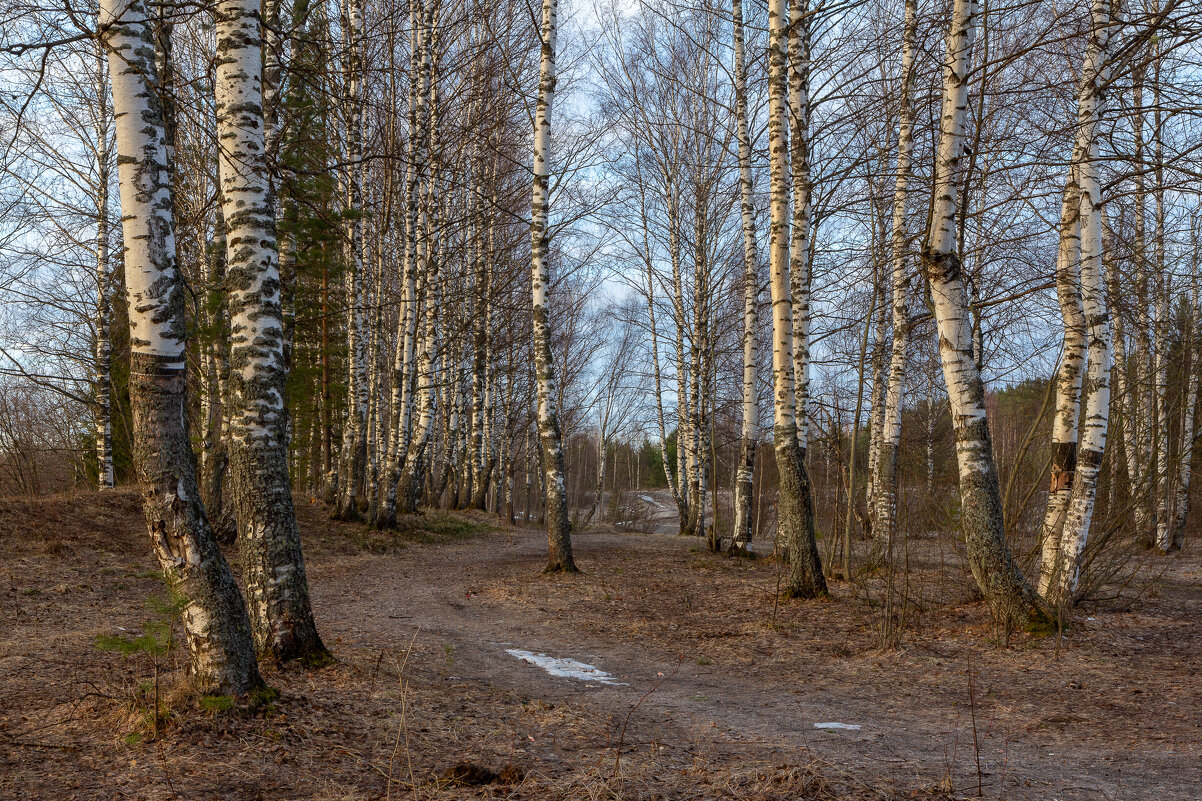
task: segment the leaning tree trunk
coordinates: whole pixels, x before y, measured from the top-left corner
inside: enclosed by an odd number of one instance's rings
[[[1063,324],[1062,351],[1055,381],[1056,403],[1051,435],[1052,469],[1048,500],[1040,537],[1042,554],[1038,592],[1046,596],[1052,581],[1060,551],[1060,542],[1076,469],[1082,377],[1086,353],[1086,335],[1079,274],[1081,253],[1081,206],[1083,201],[1079,185],[1079,153],[1075,152],[1064,190],[1059,228],[1059,245],[1056,267],[1056,288]]]
[[[273,204],[267,173],[263,124],[261,67],[262,51],[258,0],[223,0],[217,7],[216,109],[220,152],[221,195],[227,234],[227,285],[230,320],[230,453],[231,487],[255,641],[260,651],[280,660],[319,658],[327,654],[315,627],[291,491],[284,401],[287,381],[283,334],[280,279]]]
[[[96,48],[97,128],[96,163],[97,167],[96,194],[97,228],[95,248],[96,254],[96,280],[95,337],[93,357],[94,377],[94,419],[95,443],[98,474],[98,490],[112,489],[115,485],[112,430],[111,379],[112,345],[111,339],[113,278],[109,244],[109,191],[111,156],[109,144],[110,134],[110,110],[108,104],[109,91],[104,49],[98,42]]]
[[[972,574],[998,622],[1027,625],[1041,615],[1036,594],[1018,568],[1007,545],[999,485],[985,405],[985,392],[980,370],[974,358],[973,328],[956,238],[956,224],[961,186],[968,96],[968,77],[976,20],[976,0],[955,0],[945,59],[940,138],[936,158],[931,226],[921,259],[934,303],[942,367],[948,392],[959,470],[962,524]]]
[[[202,688],[238,696],[262,686],[246,608],[233,576],[211,532],[198,494],[195,465],[186,422],[186,359],[184,289],[176,262],[171,193],[163,112],[155,87],[156,71],[151,25],[144,0],[108,0],[100,7],[103,42],[109,58],[121,193],[124,254],[130,327],[130,394],[133,417],[134,464],[142,487],[144,513],[152,543],[170,589],[183,600],[182,618],[195,680]]]
[[[911,96],[914,73],[915,45],[917,30],[917,0],[906,0],[902,58],[902,78],[899,114],[899,134],[891,228],[892,335],[880,430],[879,451],[875,466],[871,515],[874,543],[871,561],[879,563],[891,557],[896,523],[896,498],[898,475],[898,451],[901,435],[903,390],[910,329],[907,311],[910,277],[906,262],[906,209],[914,146],[914,108]]]
[[[758,410],[756,400],[759,271],[755,219],[754,188],[752,180],[751,147],[747,118],[747,101],[742,0],[732,0],[734,48],[734,92],[737,133],[744,261],[744,277],[742,423],[734,502],[734,525],[732,534],[731,551],[746,551],[753,535],[753,481],[758,440]]]
[[[549,234],[548,230],[551,112],[556,82],[555,59],[557,0],[543,0],[541,34],[541,59],[537,103],[534,124],[532,212],[531,225],[531,258],[533,345],[537,382],[537,412],[545,475],[545,513],[548,535],[548,553],[547,572],[578,572],[572,554],[564,472],[564,457],[560,427],[554,403],[556,395],[556,373],[551,348],[549,294]]]
[[[793,372],[793,336],[792,301],[789,282],[788,147],[786,128],[786,25],[784,0],[769,0],[769,150],[771,155],[770,274],[773,321],[774,447],[779,476],[778,533],[790,568],[782,592],[787,597],[813,597],[827,595],[827,590],[815,539],[811,487],[798,437]]]

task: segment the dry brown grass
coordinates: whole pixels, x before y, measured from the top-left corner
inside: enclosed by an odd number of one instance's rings
[[[265,673],[280,699],[251,708],[217,709],[183,689],[178,653],[165,662],[159,739],[128,737],[145,726],[147,659],[98,651],[95,636],[142,629],[151,615],[144,600],[162,589],[142,533],[137,494],[120,492],[0,503],[0,798],[367,799],[813,799],[962,798],[976,794],[975,756],[982,756],[985,795],[1009,798],[1102,798],[1095,790],[1059,793],[1065,782],[1042,754],[1074,749],[1070,762],[1086,773],[1121,767],[1122,798],[1173,797],[1150,789],[1158,775],[1187,784],[1198,774],[1202,692],[1195,675],[1202,646],[1202,569],[1194,554],[1158,562],[1155,588],[1138,602],[1089,609],[1066,641],[1018,635],[1007,650],[991,645],[989,617],[965,585],[952,549],[931,541],[912,561],[916,612],[900,651],[880,650],[871,578],[835,585],[832,601],[773,604],[774,563],[716,557],[679,538],[599,533],[577,538],[582,576],[541,576],[541,534],[516,530],[486,530],[483,516],[427,516],[376,542],[362,525],[328,523],[314,506],[301,509],[320,620],[338,662],[319,669],[269,667]],[[498,640],[534,633],[563,652],[603,653],[631,688],[603,692],[541,678],[535,669],[497,661]],[[496,772],[515,764],[525,778],[476,786],[454,786],[446,770],[465,760]],[[874,732],[857,740],[813,734],[812,719],[861,721]],[[966,690],[971,668],[976,695]]]

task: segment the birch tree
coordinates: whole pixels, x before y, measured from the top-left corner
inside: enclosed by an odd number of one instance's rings
[[[261,686],[246,607],[233,576],[213,537],[198,493],[194,458],[186,426],[184,292],[175,256],[171,189],[167,161],[167,139],[161,102],[156,91],[155,50],[150,16],[144,0],[106,0],[101,6],[100,26],[109,63],[115,124],[130,331],[131,367],[130,394],[134,420],[134,463],[142,488],[144,512],[153,547],[170,589],[184,600],[182,618],[195,679],[201,687],[240,696]]]
[[[811,489],[799,438],[794,380],[794,333],[789,268],[789,147],[786,129],[787,57],[786,8],[785,0],[769,0],[769,107],[768,128],[771,185],[770,198],[770,280],[773,314],[773,351],[774,447],[779,477],[778,518],[778,538],[789,565],[787,580],[783,584],[783,593],[788,597],[814,597],[826,595],[827,590],[815,539]]]
[[[997,621],[1027,625],[1041,615],[1038,598],[1014,560],[1006,541],[999,483],[985,407],[984,383],[974,355],[973,328],[957,241],[957,223],[963,179],[963,162],[972,46],[977,24],[976,0],[954,0],[943,71],[942,101],[930,225],[922,256],[923,268],[931,291],[939,339],[939,348],[955,434],[961,501],[961,525],[967,546],[970,569]]]
[[[748,129],[746,72],[742,0],[732,0],[733,44],[733,71],[744,265],[742,423],[734,502],[734,519],[731,549],[736,552],[745,551],[752,538],[753,528],[752,502],[756,452],[758,448],[758,410],[756,385],[759,354],[757,344],[758,326],[759,272],[751,157],[751,142]],[[656,365],[656,383],[658,388],[658,365]]]
[[[364,106],[364,24],[362,0],[347,0],[343,5],[347,47],[344,106],[343,111],[346,124],[346,205],[345,246],[346,262],[345,289],[347,313],[346,332],[347,362],[347,408],[340,467],[337,519],[358,519],[364,485],[367,454],[367,417],[368,395],[367,357],[363,294],[363,237],[362,208],[364,168],[363,160]]]
[[[1051,443],[1052,447],[1051,485],[1040,537],[1042,553],[1039,586],[1040,593],[1047,595],[1059,557],[1061,536],[1076,469],[1082,374],[1084,370],[1086,341],[1085,320],[1082,304],[1080,280],[1082,195],[1078,181],[1080,153],[1075,145],[1073,161],[1065,184],[1059,228],[1059,244],[1055,271],[1057,296],[1063,322],[1063,331],[1060,361],[1055,378],[1056,403],[1052,423]]]
[[[96,197],[96,292],[94,358],[94,431],[98,472],[98,488],[102,490],[115,487],[113,452],[111,378],[112,348],[111,340],[113,273],[110,255],[109,196],[111,161],[110,142],[111,138],[110,111],[108,103],[109,87],[104,49],[99,39],[96,44],[96,164],[97,168]]]
[[[326,653],[313,620],[299,533],[292,498],[284,400],[287,377],[274,206],[268,178],[264,134],[262,71],[263,47],[257,0],[223,0],[217,7],[216,95],[222,205],[226,230],[226,281],[230,322],[230,452],[231,488],[243,559],[251,620],[258,649],[279,660],[324,658]]]
[[[555,364],[551,353],[549,247],[548,217],[550,201],[551,113],[556,84],[556,66],[557,0],[543,0],[541,20],[541,48],[538,93],[534,118],[533,183],[530,232],[531,238],[532,327],[537,389],[537,416],[545,480],[544,503],[548,540],[547,572],[577,572],[572,552],[565,480],[563,445],[555,403],[556,391]]]
[[[873,486],[872,532],[874,539],[873,559],[890,559],[896,523],[897,463],[901,434],[903,396],[910,327],[907,310],[911,271],[907,264],[907,205],[914,147],[914,108],[912,96],[917,29],[917,0],[906,0],[902,46],[897,159],[895,173],[890,245],[892,294],[891,313],[892,335],[881,416],[880,448],[875,467]]]
[[[1104,106],[1104,88],[1109,79],[1107,52],[1110,35],[1110,0],[1093,0],[1091,7],[1091,33],[1081,74],[1075,154],[1074,162],[1080,179],[1080,277],[1083,312],[1088,329],[1088,368],[1083,390],[1086,400],[1076,470],[1059,545],[1060,551],[1048,582],[1046,597],[1054,609],[1062,610],[1075,602],[1081,554],[1087,542],[1108,431],[1110,398],[1111,332],[1103,279],[1103,214],[1098,167],[1097,129]]]

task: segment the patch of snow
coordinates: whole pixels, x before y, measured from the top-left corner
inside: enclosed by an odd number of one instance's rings
[[[527,650],[509,648],[506,653],[543,669],[553,676],[594,682],[612,686],[628,686],[611,675],[594,666],[571,659],[554,657],[541,653],[536,654]]]
[[[838,722],[817,722],[813,724],[815,729],[836,730],[859,731],[861,727],[857,724],[849,724]]]
[[[662,509],[667,507],[657,501],[649,495],[640,495],[639,498],[646,503],[650,504],[656,507]]]

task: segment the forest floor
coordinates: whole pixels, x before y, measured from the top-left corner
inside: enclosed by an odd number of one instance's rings
[[[914,547],[905,579],[914,604],[898,649],[881,650],[878,627],[881,581],[834,582],[831,600],[774,603],[778,565],[770,559],[740,560],[707,554],[696,539],[592,530],[574,537],[579,576],[543,576],[545,536],[534,529],[497,527],[481,516],[430,513],[389,534],[327,521],[316,505],[300,507],[313,600],[320,629],[336,660],[325,667],[265,667],[265,678],[280,694],[254,710],[188,694],[172,671],[181,655],[123,654],[97,647],[97,637],[152,634],[165,613],[146,602],[163,591],[143,531],[135,492],[0,502],[0,798],[41,799],[626,799],[887,799],[892,798],[1197,799],[1202,782],[1202,563],[1197,546],[1177,557],[1149,557],[1121,601],[1088,607],[1064,637],[1015,634],[1000,648],[983,604],[974,601],[955,545]],[[587,663],[613,676],[558,677],[508,652],[512,649]],[[454,786],[444,778],[463,761],[500,774],[484,786]],[[155,662],[160,662],[160,732],[151,727]]]

